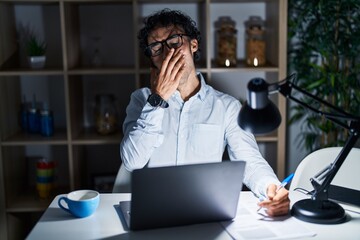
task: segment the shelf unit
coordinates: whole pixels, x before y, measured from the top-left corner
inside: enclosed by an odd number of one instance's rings
[[[101,136],[95,132],[92,112],[95,94],[110,93],[116,97],[119,112],[120,126],[125,116],[125,110],[132,92],[137,88],[148,85],[148,63],[138,48],[137,35],[143,17],[154,11],[167,7],[184,11],[196,21],[202,34],[201,59],[197,65],[198,70],[203,73],[209,84],[240,99],[245,99],[246,83],[253,77],[263,77],[271,83],[286,77],[287,0],[231,0],[227,1],[213,0],[162,1],[148,0],[37,0],[0,0],[0,139],[0,234],[10,239],[24,238],[52,199],[40,200],[37,196],[34,185],[36,180],[30,178],[32,166],[29,157],[41,156],[56,160],[57,164],[57,187],[53,195],[81,188],[93,187],[92,180],[94,176],[103,174],[116,173],[121,163],[119,156],[119,146],[122,136],[120,129],[115,135]],[[24,94],[29,101],[34,93],[38,100],[49,103],[55,118],[55,134],[51,138],[22,132],[18,121],[20,107]],[[238,30],[238,65],[233,68],[218,68],[214,62],[214,23],[221,15],[229,15],[236,21]],[[244,63],[244,21],[251,15],[261,15],[266,22],[267,66],[256,68],[247,67]],[[257,138],[261,151],[281,179],[285,173],[285,130],[286,102],[284,98],[274,98],[284,119],[277,131]],[[40,70],[29,69],[21,42],[21,29],[28,24],[34,26],[48,43],[47,60],[45,68]],[[92,61],[95,48],[99,49],[101,65],[93,65]]]

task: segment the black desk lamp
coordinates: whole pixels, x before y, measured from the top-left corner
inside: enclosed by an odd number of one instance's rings
[[[360,117],[347,113],[340,109],[303,90],[291,82],[295,77],[294,73],[282,81],[272,84],[267,84],[263,78],[254,78],[249,82],[247,100],[240,111],[239,122],[240,127],[247,131],[257,134],[263,134],[275,130],[279,125],[281,121],[281,116],[276,106],[269,100],[268,95],[279,92],[286,97],[315,112],[329,120],[349,130],[349,137],[346,142],[335,161],[315,175],[310,181],[314,189],[311,193],[311,199],[300,200],[294,204],[291,210],[292,215],[301,220],[314,223],[328,224],[343,223],[346,219],[346,215],[344,210],[338,203],[328,200],[328,191],[330,184],[349,153],[356,143],[360,132]],[[323,112],[309,105],[292,95],[292,88],[303,94],[313,99],[322,105],[328,107],[333,112]]]

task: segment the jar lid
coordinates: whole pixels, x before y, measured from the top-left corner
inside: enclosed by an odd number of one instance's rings
[[[29,108],[28,111],[30,113],[37,113],[38,111],[38,109],[36,108]]]
[[[263,29],[265,25],[264,22],[260,16],[250,16],[248,20],[244,23],[247,29],[257,28],[262,29]]]
[[[236,23],[233,19],[232,20],[230,16],[220,16],[218,20],[215,23],[215,27],[217,28],[226,27],[230,27],[235,28]]]
[[[44,116],[51,115],[52,113],[52,111],[47,109],[42,109],[40,112],[40,114]]]

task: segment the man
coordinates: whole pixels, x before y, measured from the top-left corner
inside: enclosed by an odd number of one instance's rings
[[[140,31],[138,36],[141,48],[149,59],[151,64],[151,89],[147,88],[138,89],[131,95],[131,99],[127,109],[127,115],[123,125],[124,137],[121,143],[121,158],[127,170],[131,171],[138,168],[201,163],[206,162],[220,162],[226,146],[231,160],[243,160],[247,162],[244,179],[244,183],[258,196],[267,199],[258,204],[265,208],[270,216],[283,215],[288,213],[289,209],[288,191],[283,188],[276,192],[277,187],[280,183],[270,166],[261,155],[253,135],[242,130],[238,124],[238,117],[241,106],[238,100],[228,95],[215,90],[210,86],[206,84],[202,75],[196,72],[194,61],[199,58],[200,33],[197,28],[195,22],[182,12],[166,9],[152,15],[145,19],[145,25]]]

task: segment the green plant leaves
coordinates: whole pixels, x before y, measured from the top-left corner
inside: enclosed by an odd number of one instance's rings
[[[45,42],[43,41],[38,40],[35,36],[30,36],[30,37],[27,43],[27,52],[29,56],[41,56],[45,55],[46,50],[47,46]]]
[[[296,72],[298,78],[296,84],[322,99],[346,112],[360,116],[360,1],[356,0],[341,1],[337,0],[289,0],[288,29],[289,50],[288,57],[288,73]],[[337,146],[343,144],[347,136],[347,130],[299,106],[291,107],[289,124],[304,120],[301,129],[301,143],[310,151],[327,146]],[[331,111],[323,106],[319,106],[311,99],[301,96],[302,101],[325,112]]]

